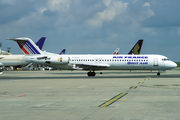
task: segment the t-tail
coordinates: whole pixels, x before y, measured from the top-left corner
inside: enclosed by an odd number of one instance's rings
[[[142,39],[138,41],[130,51],[128,54],[140,54],[143,43],[144,40]]]
[[[60,55],[64,55],[66,50],[67,49],[63,49],[61,52],[61,53],[58,54]]]
[[[43,54],[43,53],[35,43],[29,38],[21,38],[9,39],[9,38],[6,40],[11,40],[16,41],[19,46],[25,55],[26,54],[33,55],[33,54],[37,54],[38,55]]]

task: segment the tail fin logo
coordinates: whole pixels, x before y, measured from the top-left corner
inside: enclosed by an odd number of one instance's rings
[[[140,47],[139,48],[139,44],[137,44],[132,51],[134,54],[138,54],[138,51]]]
[[[25,54],[40,54],[40,52],[28,41],[20,41],[22,42],[17,42],[19,46]]]
[[[120,53],[118,52],[114,52],[113,55],[118,55]]]

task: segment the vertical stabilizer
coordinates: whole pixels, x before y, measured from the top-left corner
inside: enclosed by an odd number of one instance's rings
[[[117,48],[113,53],[113,55],[118,55],[119,53],[119,48]]]
[[[67,49],[63,49],[61,52],[61,53],[58,54],[60,55],[64,55],[66,50]]]
[[[36,43],[36,44],[39,48],[41,51],[44,44],[44,42],[46,38],[47,37],[41,37]]]
[[[144,40],[142,39],[138,41],[130,51],[128,54],[140,54],[142,46]]]
[[[6,40],[11,40],[16,41],[19,46],[25,55],[26,54],[40,54],[38,55],[43,54],[42,52],[36,44],[29,38],[16,38],[14,39],[8,39]]]

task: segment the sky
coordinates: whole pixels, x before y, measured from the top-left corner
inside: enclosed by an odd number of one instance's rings
[[[179,15],[180,7],[180,0],[0,0],[0,41],[2,44],[2,49],[6,50],[9,45],[11,48],[11,53],[16,54],[23,54],[18,45],[13,41],[4,40],[7,38],[27,37],[31,38],[34,42],[38,41],[42,37],[46,37],[46,40],[44,44],[44,49],[49,52],[60,53],[62,49],[66,49],[66,54],[112,54],[115,49],[119,47],[120,49],[120,54],[127,54],[134,45],[139,39],[145,39],[141,50],[141,54],[158,54],[166,56],[173,61],[180,62],[180,13]]]

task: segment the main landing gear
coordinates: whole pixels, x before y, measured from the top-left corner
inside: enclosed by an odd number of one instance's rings
[[[93,71],[92,73],[91,71],[86,74],[89,76],[95,76],[97,74]]]
[[[158,71],[157,76],[160,76],[160,72],[159,73]]]

